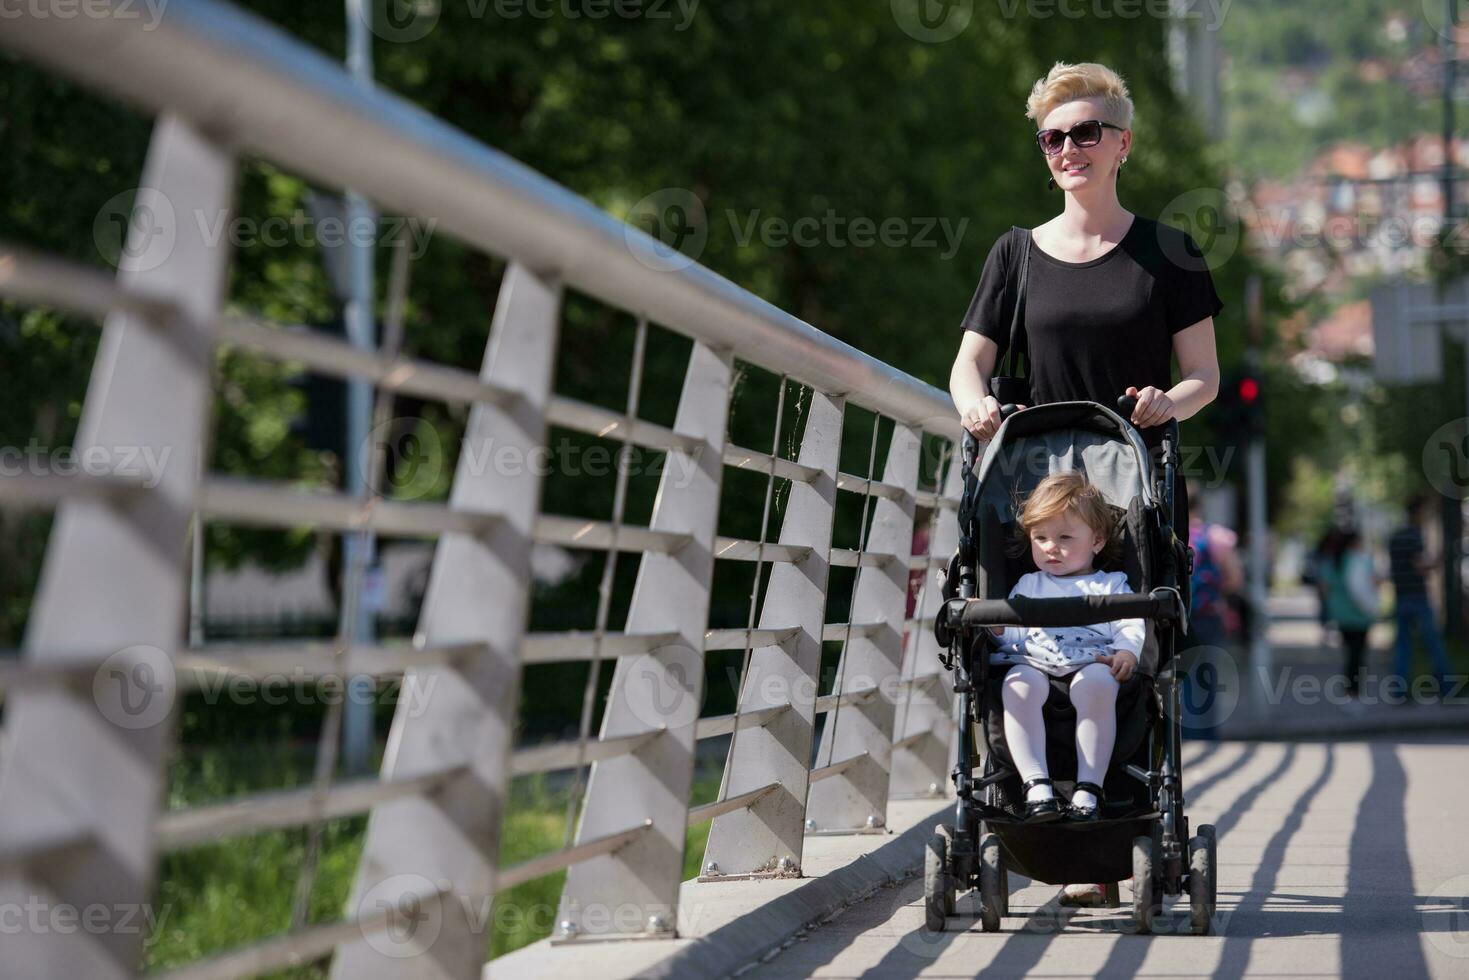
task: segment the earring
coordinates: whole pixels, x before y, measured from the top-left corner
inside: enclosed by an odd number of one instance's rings
[[[1053,190],[1057,188],[1057,184],[1053,177],[1048,177],[1048,189]]]

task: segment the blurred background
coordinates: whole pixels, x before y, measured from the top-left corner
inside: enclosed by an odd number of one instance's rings
[[[1463,276],[1469,251],[1461,185],[1469,142],[1454,122],[1469,71],[1455,65],[1469,38],[1434,0],[1362,0],[1330,9],[1302,0],[1137,3],[726,0],[644,3],[629,17],[594,2],[390,1],[360,68],[378,84],[680,248],[718,273],[828,333],[944,389],[960,326],[990,244],[1011,225],[1037,226],[1060,209],[1023,108],[1031,85],[1057,61],[1101,61],[1123,74],[1136,106],[1133,151],[1118,190],[1124,208],[1186,228],[1204,249],[1225,307],[1215,322],[1223,378],[1219,402],[1183,425],[1183,471],[1195,484],[1196,539],[1207,543],[1219,632],[1212,663],[1236,676],[1239,710],[1201,699],[1192,733],[1207,738],[1280,716],[1250,694],[1249,671],[1262,664],[1339,677],[1348,643],[1363,632],[1367,672],[1389,670],[1397,595],[1417,561],[1449,666],[1434,673],[1463,673],[1467,658],[1462,500],[1469,478]],[[112,270],[133,205],[152,121],[0,54],[0,221],[9,240]],[[209,525],[199,539],[189,626],[192,643],[335,634],[345,552],[340,535]],[[344,488],[360,457],[343,437],[348,395],[340,382],[224,350],[218,355],[209,467],[220,473]],[[346,247],[323,232],[354,205],[257,161],[243,168],[230,304],[345,337]],[[167,856],[148,962],[159,968],[284,928],[306,831],[280,831]],[[100,332],[48,310],[0,304],[0,444],[7,467],[65,467]],[[323,708],[301,695],[287,712],[265,704],[213,703],[197,691],[184,704],[170,806],[309,782]],[[504,264],[385,214],[378,240],[406,242],[416,261],[403,315],[406,354],[477,370]],[[399,397],[390,423],[372,433],[389,448],[384,496],[445,500],[468,412]],[[629,386],[630,316],[571,296],[557,370],[557,391],[620,411]],[[432,546],[379,539],[362,591],[373,636],[413,634]],[[591,628],[604,556],[539,546],[531,629]],[[0,512],[0,648],[20,647],[50,527],[50,516]],[[527,670],[520,738],[528,742],[576,735],[588,666],[570,663]],[[519,781],[505,843],[507,861],[560,846],[568,821],[569,776]],[[339,4],[244,0],[239,5],[339,60],[348,55],[348,20]],[[365,819],[328,824],[311,915],[335,915],[351,882]],[[769,448],[778,378],[743,366],[730,423],[740,445]],[[651,330],[643,417],[670,424],[688,341]],[[1347,530],[1358,534],[1376,606],[1366,627],[1330,613]],[[545,511],[599,516],[611,506],[611,479],[555,468],[545,486]],[[759,535],[765,478],[726,470],[720,533]],[[373,770],[393,713],[395,691],[378,690],[366,734],[343,755],[346,771]],[[758,580],[720,569],[711,622],[743,627]],[[882,445],[870,417],[845,429],[842,470],[880,474]],[[708,713],[732,710],[739,652],[709,658]],[[496,914],[494,954],[546,935],[551,918]],[[653,459],[631,475],[628,520],[645,523],[659,475]],[[500,897],[501,909],[554,906],[559,874]],[[710,742],[695,803],[715,798],[725,743]],[[774,447],[791,456],[803,403],[795,387]],[[613,620],[628,603],[637,559],[628,554],[613,578]],[[1416,495],[1422,551],[1394,535]],[[838,512],[837,541],[855,542],[865,514]],[[585,454],[595,438],[554,430],[551,441]],[[390,282],[393,248],[377,248],[376,283]],[[1325,710],[1380,710],[1365,695]],[[784,499],[777,493],[765,527],[778,528]],[[674,200],[685,226],[659,225]],[[834,603],[851,584],[832,569]]]

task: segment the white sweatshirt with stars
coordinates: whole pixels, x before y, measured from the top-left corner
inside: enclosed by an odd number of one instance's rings
[[[1145,635],[1145,623],[1140,617],[1078,627],[1052,628],[1030,627],[1007,627],[995,638],[1000,648],[991,655],[991,664],[1027,663],[1053,676],[1064,676],[1095,660],[1097,655],[1115,650],[1125,650],[1140,658]],[[1130,594],[1132,590],[1124,572],[1095,572],[1061,577],[1042,570],[1023,575],[1010,592],[1010,597],[1056,598],[1095,595]]]

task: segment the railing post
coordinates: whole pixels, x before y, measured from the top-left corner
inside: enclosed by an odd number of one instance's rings
[[[27,663],[42,667],[100,660],[91,684],[17,689],[5,702],[5,754],[0,772],[0,908],[29,908],[42,904],[77,915],[99,907],[130,918],[153,899],[158,809],[164,794],[165,763],[174,737],[175,658],[185,617],[187,536],[197,495],[201,443],[209,410],[214,331],[227,278],[228,247],[203,232],[229,221],[236,171],[232,156],[183,120],[160,116],[153,134],[120,265],[119,282],[127,289],[175,305],[180,316],[152,318],[118,311],[107,315],[75,445],[76,459],[107,460],[120,475],[142,476],[128,460],[157,460],[157,486],[114,501],[66,500],[58,507],[24,644]],[[132,977],[138,970],[145,930],[118,928],[24,930],[4,938],[0,970],[8,976],[71,978]]]
[[[712,823],[705,858],[706,876],[798,873],[802,857],[809,768],[814,728],[814,709],[818,686],[844,399],[814,391],[797,462],[822,471],[813,482],[792,481],[778,543],[809,547],[811,552],[798,563],[776,562],[772,568],[758,627],[762,629],[799,628],[784,644],[759,648],[752,653],[747,676],[742,679],[739,707],[741,713],[789,704],[790,708],[765,725],[734,733],[722,793],[726,799],[777,782],[781,788],[762,796],[752,806],[717,817]]]
[[[440,539],[434,556],[417,638],[428,644],[485,643],[485,650],[455,666],[409,671],[404,678],[383,765],[383,779],[401,780],[464,766],[468,770],[432,796],[403,798],[376,807],[372,813],[348,914],[365,915],[387,908],[401,910],[407,927],[383,931],[338,947],[331,971],[332,978],[438,976],[477,979],[488,954],[490,916],[520,679],[519,650],[528,615],[532,535],[539,505],[541,479],[531,462],[546,436],[545,412],[551,391],[561,303],[560,285],[512,262],[502,285],[480,377],[519,394],[507,406],[477,404],[472,409],[451,491],[451,508],[504,515],[487,535],[449,534]],[[442,901],[421,902],[422,894],[445,891]],[[435,960],[435,971],[416,961],[418,952]],[[521,461],[510,467],[491,463],[504,458]]]
[[[950,753],[954,725],[951,677],[939,661],[940,649],[931,624],[943,602],[939,576],[958,543],[957,508],[937,502],[915,615],[916,621],[910,629],[906,645],[901,706],[898,710],[890,798],[910,798],[943,795],[949,784],[949,774],[954,758]],[[952,457],[937,496],[949,500],[957,499],[962,487],[962,463]]]
[[[681,638],[677,643],[618,659],[602,724],[603,739],[663,728],[663,733],[631,753],[593,764],[578,830],[578,840],[588,840],[651,822],[650,831],[613,853],[598,856],[570,867],[558,914],[557,937],[671,935],[675,930],[694,758],[696,722],[701,710],[704,674],[703,647],[707,622],[733,356],[694,342],[674,425],[675,432],[700,441],[694,450],[670,449],[662,475],[650,528],[687,534],[691,540],[675,553],[642,555],[625,627],[627,632],[674,632]]]
[[[878,689],[877,697],[833,709],[824,725],[817,767],[858,759],[851,767],[811,786],[807,827],[818,832],[844,832],[872,830],[885,825],[889,785],[895,708],[900,695],[898,685],[908,585],[920,437],[916,430],[900,423],[895,425],[882,481],[902,488],[900,499],[876,498],[864,559],[879,559],[858,568],[851,609],[851,622],[880,624],[874,632],[850,636],[844,645],[835,694],[870,688]]]

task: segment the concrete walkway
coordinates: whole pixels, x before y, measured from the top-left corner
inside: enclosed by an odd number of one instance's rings
[[[1359,741],[1332,744],[1190,743],[1186,753],[1191,820],[1219,827],[1219,903],[1214,936],[1189,936],[1186,899],[1165,907],[1164,935],[1138,936],[1125,932],[1130,920],[1118,911],[1058,907],[1058,889],[1012,877],[1011,915],[998,935],[983,933],[972,916],[955,916],[943,935],[922,931],[922,880],[912,879],[862,903],[744,975],[745,979],[810,976],[837,978],[1151,976],[1234,978],[1254,976],[1401,978],[1469,976],[1469,846],[1462,840],[1462,814],[1469,805],[1469,782],[1461,778],[1466,743],[1421,744]]]
[[[1426,652],[1419,650],[1414,668],[1424,673],[1416,690],[1405,688],[1390,676],[1394,627],[1390,622],[1380,622],[1370,631],[1363,688],[1359,700],[1345,697],[1344,653],[1327,638],[1317,621],[1315,593],[1302,590],[1273,595],[1269,602],[1270,624],[1267,635],[1271,649],[1269,664],[1254,663],[1246,653],[1232,648],[1213,657],[1217,675],[1188,695],[1197,707],[1213,711],[1217,724],[1216,736],[1226,739],[1294,739],[1469,729],[1469,676],[1457,675],[1441,699],[1425,692],[1431,688]],[[1217,687],[1218,693],[1210,706],[1210,687]]]

